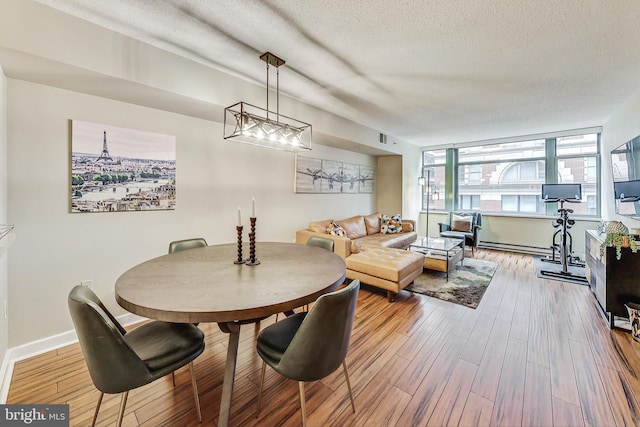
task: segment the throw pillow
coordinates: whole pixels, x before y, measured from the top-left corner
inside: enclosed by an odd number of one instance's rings
[[[400,213],[392,216],[384,215],[381,216],[381,234],[393,234],[402,232],[402,223]]]
[[[455,214],[452,214],[452,231],[464,232],[467,233],[471,232],[472,216],[463,216]]]
[[[336,222],[335,221],[331,221],[331,222],[325,231],[328,234],[334,235],[335,236],[346,237],[346,233],[344,229]]]
[[[405,232],[410,232],[414,231],[414,227],[413,223],[409,222],[403,222],[402,225],[402,231]]]

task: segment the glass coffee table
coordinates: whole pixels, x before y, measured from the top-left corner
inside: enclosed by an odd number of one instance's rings
[[[421,253],[425,255],[424,268],[446,273],[447,282],[449,277],[449,270],[459,262],[463,265],[464,261],[465,243],[465,239],[458,239],[442,237],[424,237],[418,239],[410,245],[409,250]]]

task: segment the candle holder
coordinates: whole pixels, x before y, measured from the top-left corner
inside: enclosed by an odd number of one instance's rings
[[[234,264],[243,264],[246,262],[243,260],[242,251],[242,240],[243,226],[239,225],[241,226],[236,226],[237,234],[237,260],[234,261]]]
[[[255,236],[255,231],[256,217],[250,217],[251,228],[249,233],[250,251],[249,257],[246,261],[246,265],[254,266],[260,264],[260,261],[256,259]]]

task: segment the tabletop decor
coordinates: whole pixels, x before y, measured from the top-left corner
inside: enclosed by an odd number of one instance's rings
[[[246,265],[253,266],[259,265],[260,261],[256,259],[256,253],[255,230],[256,222],[257,218],[253,215],[250,219],[250,228],[249,237],[250,247],[249,251],[250,253],[249,257],[246,261]],[[255,216],[255,211],[254,214]]]
[[[238,225],[236,226],[237,236],[237,258],[234,262],[234,264],[244,264],[245,260],[243,259],[242,250],[242,240],[243,228],[241,220],[241,209],[242,208],[238,207]]]

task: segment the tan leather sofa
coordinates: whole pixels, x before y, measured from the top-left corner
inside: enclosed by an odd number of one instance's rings
[[[334,252],[344,259],[347,268],[346,275],[347,279],[357,279],[365,284],[386,290],[389,301],[393,301],[395,295],[403,289],[422,273],[424,259],[424,255],[406,250],[417,237],[415,230],[415,221],[402,219],[403,232],[395,234],[381,234],[380,214],[376,213],[364,216],[360,215],[340,220],[334,220],[346,231],[346,237],[336,236],[325,233],[332,220],[317,221],[310,223],[308,228],[296,231],[296,242],[304,245],[311,236],[317,236],[332,239],[334,243]]]

